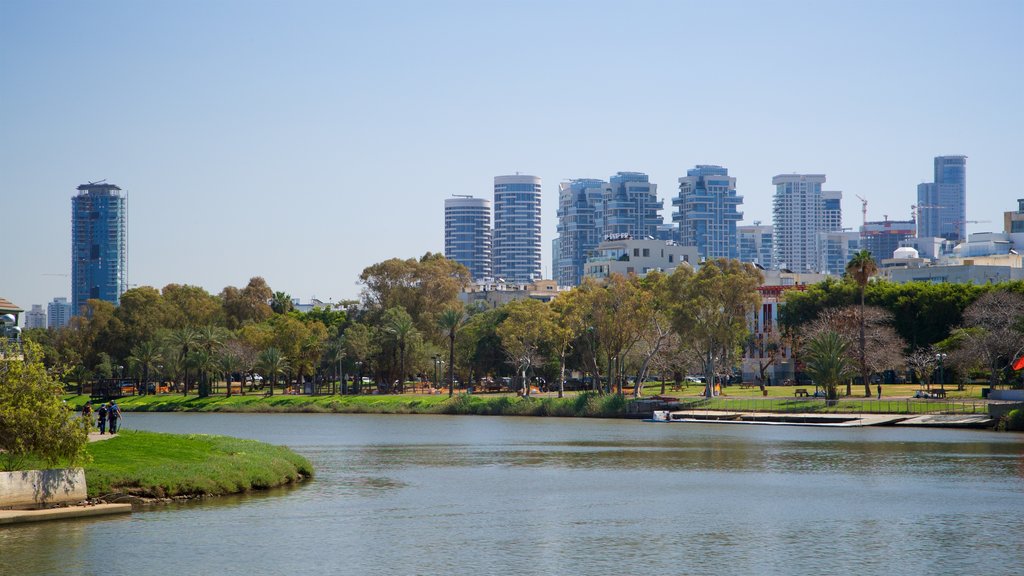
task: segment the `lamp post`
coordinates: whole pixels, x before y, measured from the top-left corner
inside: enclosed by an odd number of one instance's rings
[[[435,354],[433,357],[434,367],[434,388],[438,387],[439,381],[439,362],[440,360],[439,355]]]
[[[939,374],[940,388],[944,391],[944,368],[943,363],[947,356],[945,353],[936,353],[935,357],[938,364]]]

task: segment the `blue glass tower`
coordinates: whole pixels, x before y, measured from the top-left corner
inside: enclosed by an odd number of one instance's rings
[[[598,179],[577,179],[560,183],[558,217],[558,240],[554,245],[554,276],[560,286],[576,286],[582,281],[586,260],[601,241],[601,231],[598,224],[600,219],[604,190],[608,183]]]
[[[518,175],[495,176],[494,184],[493,270],[495,277],[508,282],[529,282],[541,278],[541,178],[534,176]]]
[[[966,239],[966,156],[939,156],[934,159],[934,183],[923,183],[918,186],[918,202],[917,209],[919,216],[918,237],[939,237],[958,242]]]
[[[456,261],[467,267],[473,280],[482,280],[492,278],[491,255],[491,206],[489,200],[470,196],[456,196],[445,200],[445,257]]]
[[[687,171],[687,176],[679,178],[679,194],[672,202],[678,209],[673,215],[673,221],[679,223],[681,244],[696,247],[701,258],[724,258],[735,259],[739,257],[737,225],[744,215],[737,210],[743,199],[736,191],[736,179],[729,176],[726,168],[714,165],[699,165]]]
[[[72,309],[74,314],[81,314],[81,308],[88,299],[98,299],[116,303],[127,288],[127,214],[126,199],[117,185],[103,183],[90,183],[77,186],[78,194],[72,198]]]
[[[616,234],[626,234],[634,238],[643,239],[656,236],[658,226],[663,223],[659,213],[664,204],[657,197],[657,185],[649,182],[649,175],[638,172],[619,172],[609,179],[609,183],[605,188],[600,219],[601,236]]]

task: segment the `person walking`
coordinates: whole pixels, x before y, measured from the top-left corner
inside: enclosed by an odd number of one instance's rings
[[[115,400],[111,400],[107,409],[107,415],[109,423],[109,429],[111,434],[116,434],[118,427],[118,422],[121,416],[121,411]]]
[[[88,423],[90,430],[92,426],[92,414],[93,410],[91,401],[87,401],[83,406],[81,411],[81,415]]]
[[[106,425],[107,417],[107,406],[101,403],[97,411],[98,422],[99,432],[101,435],[105,434]]]
[[[882,387],[880,383],[878,383],[877,386],[877,396],[879,400],[881,399],[882,391]]]

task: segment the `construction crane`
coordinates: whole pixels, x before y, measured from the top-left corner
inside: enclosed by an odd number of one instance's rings
[[[867,218],[867,207],[868,201],[864,198],[859,195],[854,195],[862,202],[862,214],[863,224],[866,228]]]
[[[944,208],[944,206],[938,205],[914,204],[916,205],[911,205],[912,214],[912,218],[914,221],[916,230],[915,235],[919,237],[920,235],[921,209],[935,209]]]
[[[962,240],[964,239],[961,233],[962,226],[966,224],[974,224],[991,223],[991,220],[959,220],[952,223],[955,224],[956,236]]]

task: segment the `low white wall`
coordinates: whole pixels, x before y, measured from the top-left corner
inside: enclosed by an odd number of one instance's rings
[[[1001,400],[1024,401],[1024,390],[1020,389],[996,389],[989,392],[988,398],[994,400]]]
[[[22,508],[54,503],[75,502],[85,500],[87,496],[84,469],[80,468],[33,470],[8,472],[0,472],[0,508]]]

